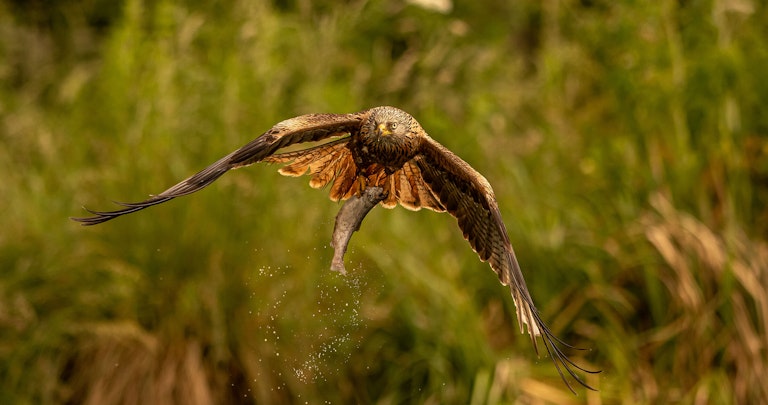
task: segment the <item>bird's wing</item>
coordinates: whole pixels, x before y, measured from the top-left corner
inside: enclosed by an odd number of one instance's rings
[[[280,122],[259,137],[217,161],[206,168],[166,190],[144,201],[133,203],[118,203],[126,208],[114,211],[95,211],[87,210],[94,216],[81,218],[71,218],[85,225],[93,225],[158,204],[162,203],[177,197],[193,193],[207,186],[229,170],[249,165],[263,160],[282,148],[298,143],[320,141],[327,138],[357,131],[368,114],[368,110],[351,114],[313,114],[303,115]]]
[[[521,331],[525,334],[525,324],[538,354],[537,336],[541,336],[547,351],[567,385],[572,389],[562,371],[561,366],[579,383],[588,387],[575,372],[574,368],[586,371],[569,359],[561,349],[560,345],[571,347],[555,336],[543,321],[534,305],[512,247],[492,189],[487,180],[467,163],[446,148],[425,135],[418,152],[412,161],[418,166],[425,182],[448,212],[456,218],[465,238],[483,261],[487,261],[498,276],[502,284],[509,285],[516,308]]]

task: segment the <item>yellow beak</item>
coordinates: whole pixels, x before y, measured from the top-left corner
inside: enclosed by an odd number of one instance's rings
[[[391,135],[391,131],[388,128],[386,124],[387,123],[382,123],[377,126],[377,131],[379,134],[380,135],[386,136]]]

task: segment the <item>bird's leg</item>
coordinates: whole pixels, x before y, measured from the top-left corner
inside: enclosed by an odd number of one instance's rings
[[[356,193],[355,193],[357,197],[362,197],[365,190],[366,190],[367,186],[367,176],[364,174],[360,173],[357,175],[356,182]]]
[[[381,187],[370,187],[364,189],[361,195],[354,195],[346,201],[339,211],[336,217],[335,224],[331,244],[334,249],[334,254],[331,266],[331,270],[338,271],[343,274],[346,274],[343,258],[352,235],[355,231],[359,230],[362,221],[367,214],[372,208],[386,197],[386,194]]]

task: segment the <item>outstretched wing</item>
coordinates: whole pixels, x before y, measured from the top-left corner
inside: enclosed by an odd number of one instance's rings
[[[502,284],[509,285],[516,308],[521,332],[525,333],[525,325],[538,354],[538,347],[536,336],[541,336],[547,352],[553,360],[559,373],[568,386],[572,388],[562,372],[561,366],[577,381],[586,387],[591,388],[575,373],[574,368],[590,372],[578,366],[565,355],[559,345],[569,346],[554,335],[540,317],[531,297],[513,250],[492,189],[488,181],[468,164],[446,148],[424,134],[419,153],[413,160],[421,171],[423,179],[449,213],[456,217],[463,234],[482,261],[487,261],[498,276]]]
[[[319,141],[330,137],[358,131],[369,110],[351,114],[308,114],[282,121],[260,136],[237,150],[220,159],[206,168],[161,193],[141,202],[133,203],[118,203],[126,208],[114,211],[97,211],[87,210],[95,216],[80,218],[71,218],[85,225],[95,225],[123,215],[135,212],[197,191],[207,186],[229,170],[249,165],[263,160],[280,149],[296,143]]]

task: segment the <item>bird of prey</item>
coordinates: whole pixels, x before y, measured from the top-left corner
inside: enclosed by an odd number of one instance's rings
[[[515,306],[521,333],[525,333],[525,326],[538,354],[537,336],[541,338],[546,350],[569,389],[573,390],[563,370],[583,386],[591,389],[577,374],[575,369],[590,373],[567,357],[561,346],[572,348],[554,335],[541,318],[529,292],[509,239],[494,193],[488,181],[467,163],[430,137],[411,115],[395,107],[383,106],[349,114],[306,114],[280,122],[260,136],[197,173],[164,191],[144,201],[135,203],[119,203],[125,208],[114,211],[88,211],[94,216],[73,219],[85,225],[93,225],[195,192],[207,186],[227,171],[260,162],[287,164],[278,171],[285,176],[311,175],[309,185],[314,188],[330,187],[330,200],[364,199],[369,207],[350,215],[357,218],[356,227],[371,207],[377,203],[387,208],[393,208],[398,204],[410,210],[428,209],[438,212],[447,212],[455,217],[464,236],[482,261],[487,261],[503,285],[509,285]],[[326,141],[302,150],[280,152],[283,148],[299,143]],[[376,194],[366,193],[376,189]]]

